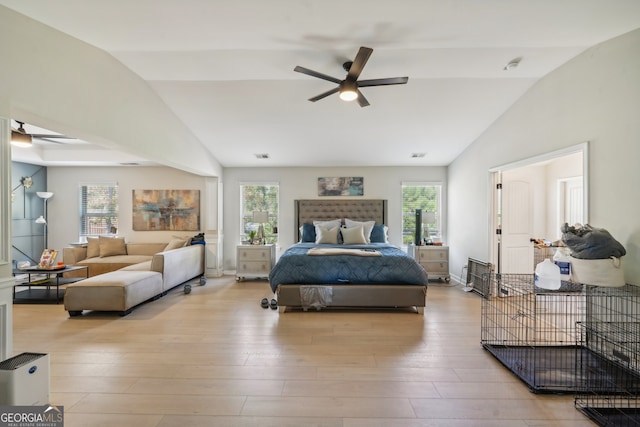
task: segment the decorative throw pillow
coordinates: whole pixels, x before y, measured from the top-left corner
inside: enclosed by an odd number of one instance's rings
[[[345,219],[345,224],[347,228],[358,227],[356,226],[362,225],[363,227],[363,231],[366,242],[366,243],[370,243],[371,241],[370,237],[371,233],[372,230],[375,224],[375,221],[368,221],[364,222],[354,221],[349,219]]]
[[[316,240],[316,244],[317,242],[319,232],[318,227],[321,227],[329,229],[336,227],[341,227],[342,223],[341,219],[334,219],[336,220],[322,221],[318,220],[314,220],[313,223],[315,228]],[[339,233],[338,234],[338,239],[342,239]],[[338,243],[340,242],[335,242]]]
[[[185,246],[186,246],[186,240],[176,239],[172,239],[167,245],[164,249],[164,251],[166,251],[181,248]]]
[[[370,241],[372,243],[388,243],[388,226],[380,224],[374,226],[371,232]]]
[[[314,243],[316,239],[316,234],[315,227],[313,224],[309,223],[304,223],[300,228],[301,238],[301,242],[306,243]]]
[[[341,228],[340,231],[342,235],[344,245],[345,244],[366,244],[366,242],[362,225],[357,227],[347,228]]]
[[[99,236],[100,257],[114,256],[119,255],[127,255],[125,240],[124,238],[115,238],[111,237]]]
[[[98,257],[100,256],[100,252],[99,239],[96,237],[88,237],[87,240],[87,258],[91,258]]]
[[[316,239],[315,244],[338,244],[338,235],[339,227],[325,228],[320,226],[316,226]]]

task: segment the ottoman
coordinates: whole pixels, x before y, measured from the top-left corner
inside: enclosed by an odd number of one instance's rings
[[[71,316],[81,315],[83,310],[112,311],[118,312],[123,316],[129,314],[132,308],[150,299],[157,299],[162,295],[163,289],[162,274],[154,271],[127,271],[117,270],[79,281],[67,286],[64,298],[64,306]]]

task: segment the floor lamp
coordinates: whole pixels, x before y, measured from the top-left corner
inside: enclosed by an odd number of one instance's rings
[[[44,207],[43,214],[34,221],[38,224],[43,224],[44,228],[44,249],[48,249],[48,242],[47,217],[47,204],[48,200],[55,194],[51,192],[36,192],[37,196],[43,199]]]

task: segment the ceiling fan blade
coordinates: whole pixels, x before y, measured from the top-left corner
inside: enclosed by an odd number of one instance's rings
[[[339,87],[337,87],[335,88],[330,90],[314,97],[310,98],[309,101],[314,102],[315,102],[322,99],[339,91]]]
[[[370,105],[368,101],[364,96],[360,90],[357,91],[358,95],[357,100],[360,106],[361,107],[365,107]]]
[[[357,80],[361,73],[369,58],[373,51],[373,49],[361,46],[348,72],[347,77],[348,80]]]
[[[58,134],[30,134],[33,138],[48,139],[77,139],[75,138],[64,135]]]
[[[47,135],[37,136],[32,135],[33,138],[37,140],[42,141],[58,144],[60,144],[64,145],[65,143],[46,136]]]
[[[374,79],[358,81],[358,86],[361,87],[379,86],[388,85],[406,84],[408,81],[408,77],[393,77],[395,78],[390,78]]]
[[[309,75],[315,77],[332,82],[339,84],[341,83],[341,80],[309,69],[299,66],[294,67],[294,71]]]

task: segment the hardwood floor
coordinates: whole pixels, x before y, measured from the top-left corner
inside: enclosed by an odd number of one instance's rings
[[[232,276],[209,280],[206,286],[195,286],[188,296],[179,287],[157,301],[140,306],[126,317],[102,313],[90,313],[70,319],[61,305],[14,305],[14,352],[46,352],[51,356],[51,395],[53,404],[65,405],[65,427],[106,426],[165,427],[210,426],[434,427],[521,426],[575,427],[595,425],[574,408],[572,395],[536,395],[480,347],[480,296],[441,283],[429,286],[424,317],[408,311],[336,311],[283,313],[260,307],[260,298],[272,298],[266,281],[236,282]]]

